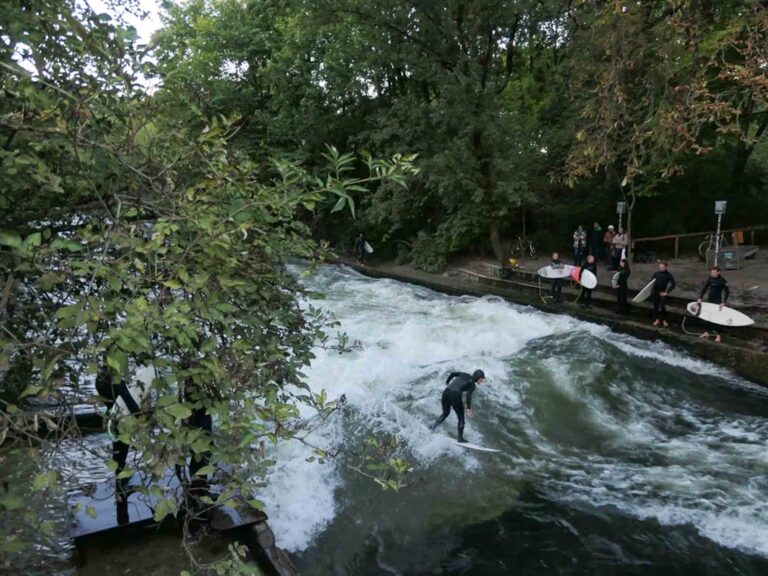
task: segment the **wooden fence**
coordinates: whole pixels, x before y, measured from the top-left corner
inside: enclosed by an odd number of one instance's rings
[[[699,237],[704,241],[706,236],[716,234],[716,231],[705,231],[707,232],[690,233],[640,238],[633,238],[631,242],[631,248],[634,252],[636,244],[646,242],[670,240],[674,240],[674,258],[678,258],[679,254],[679,246],[681,238],[686,238]],[[761,225],[755,226],[729,229],[721,230],[721,234],[737,232],[749,233],[750,239],[749,244],[755,245],[755,231],[768,230],[768,225]]]

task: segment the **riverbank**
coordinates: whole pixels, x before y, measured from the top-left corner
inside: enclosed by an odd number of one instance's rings
[[[719,344],[684,332],[685,326],[682,321],[684,311],[672,309],[670,327],[663,329],[654,328],[650,323],[649,313],[645,306],[635,308],[631,317],[618,316],[613,310],[616,302],[607,294],[596,291],[594,308],[585,309],[572,302],[578,293],[568,288],[564,290],[565,302],[555,305],[547,303],[539,296],[549,287],[545,284],[540,285],[526,270],[522,276],[519,270],[513,280],[503,280],[479,271],[477,266],[470,267],[466,261],[442,274],[434,274],[417,270],[408,265],[399,265],[394,263],[360,264],[349,258],[341,258],[336,262],[344,264],[370,277],[389,278],[430,288],[441,292],[459,295],[494,295],[519,304],[529,305],[550,313],[563,314],[606,325],[615,330],[648,340],[658,340],[685,350],[691,354],[731,369],[742,377],[768,387],[768,372],[764,369],[768,362],[768,333],[761,322],[753,328],[740,331],[747,337],[738,337],[736,332],[729,333],[724,342]]]

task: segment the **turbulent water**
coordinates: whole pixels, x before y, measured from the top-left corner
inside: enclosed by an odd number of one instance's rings
[[[309,448],[284,443],[265,498],[279,544],[290,551],[305,575],[444,574],[767,574],[768,560],[768,392],[708,362],[698,360],[662,344],[641,341],[600,326],[507,303],[499,298],[452,297],[389,280],[371,280],[344,268],[324,267],[306,278],[307,287],[326,295],[312,303],[335,314],[343,331],[362,348],[346,354],[320,349],[307,374],[313,389],[326,389],[331,398],[346,395],[350,409],[325,421],[310,438],[317,445],[358,450],[364,437],[394,434],[413,469],[407,477],[408,487],[399,493],[387,492],[334,461],[308,462]],[[448,372],[482,368],[489,377],[474,394],[475,416],[468,420],[466,435],[471,442],[502,450],[500,454],[473,453],[455,445],[456,419],[452,414],[437,433],[430,432]]]
[[[398,452],[411,466],[404,491],[384,493],[376,484],[332,459],[309,462],[312,450],[294,441],[280,444],[270,484],[262,495],[279,545],[289,550],[304,576],[349,575],[594,575],[768,574],[768,391],[708,362],[698,360],[662,344],[641,341],[594,324],[510,304],[498,298],[452,297],[389,280],[371,280],[345,268],[320,267],[303,280],[309,289],[326,297],[307,302],[333,313],[354,346],[352,353],[320,348],[306,376],[314,390],[325,389],[331,399],[346,395],[349,408],[321,422],[309,408],[303,415],[317,428],[307,440],[318,446],[341,450],[340,458],[356,464],[367,437],[398,437]],[[64,494],[57,499],[34,501],[29,505],[55,524],[54,538],[39,542],[14,574],[176,574],[189,567],[177,538],[140,538],[109,547],[91,547],[84,566],[72,567]],[[446,376],[455,369],[469,372],[481,367],[489,377],[473,395],[474,414],[464,431],[469,441],[501,450],[499,454],[475,453],[455,445],[456,419],[453,413],[436,433],[428,430],[438,413]],[[108,439],[101,434],[51,453],[73,495],[83,483],[107,480]],[[32,477],[33,462],[16,462],[8,479]],[[214,557],[222,550],[200,550]]]

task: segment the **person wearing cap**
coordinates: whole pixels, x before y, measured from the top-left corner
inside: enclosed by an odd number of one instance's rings
[[[463,443],[467,442],[463,434],[465,424],[464,411],[464,406],[462,396],[466,391],[467,413],[471,418],[473,414],[471,406],[471,399],[476,386],[484,381],[485,375],[481,369],[476,369],[472,375],[461,372],[452,372],[448,377],[446,381],[446,387],[443,392],[441,401],[442,405],[442,414],[437,419],[431,427],[431,431],[435,429],[450,415],[451,407],[455,411],[458,418],[458,442]]]
[[[611,265],[612,262],[613,238],[615,234],[614,225],[609,225],[603,237],[603,241],[605,252],[606,258],[609,264],[608,270],[612,270],[614,269]]]

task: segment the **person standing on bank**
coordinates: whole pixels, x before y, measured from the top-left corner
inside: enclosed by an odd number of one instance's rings
[[[579,280],[581,280],[581,276],[585,270],[589,270],[591,272],[597,277],[597,265],[595,256],[591,254],[587,256],[586,262],[579,272]],[[582,291],[579,297],[581,308],[592,308],[592,294],[593,290],[582,287]]]
[[[628,237],[623,227],[619,227],[618,232],[612,239],[613,250],[612,267],[614,270],[618,269],[620,260],[624,257],[623,253],[628,244]]]
[[[586,252],[587,234],[582,225],[579,225],[573,235],[574,265],[581,266]]]
[[[589,241],[589,252],[595,256],[595,261],[600,261],[601,246],[603,239],[603,232],[602,228],[598,222],[594,222],[592,232],[591,230]]]
[[[557,303],[562,302],[562,298],[561,294],[562,290],[562,279],[558,278],[553,278],[550,289],[553,302]],[[562,269],[564,266],[560,260],[558,252],[552,252],[552,259],[550,265],[553,269]]]
[[[625,259],[621,259],[619,265],[619,270],[616,274],[615,285],[619,314],[630,314],[630,309],[627,299],[628,289],[628,279],[631,273],[628,261]]]
[[[613,244],[612,242],[615,235],[614,225],[609,225],[606,231],[603,236],[603,244],[605,253],[605,257],[608,264],[607,270],[612,270],[616,269],[612,266],[612,258]]]
[[[434,431],[449,415],[452,407],[458,418],[458,442],[463,443],[467,442],[463,434],[465,425],[464,412],[464,406],[462,396],[466,391],[467,411],[467,415],[472,417],[471,398],[477,384],[481,384],[485,378],[485,373],[480,369],[476,369],[471,376],[462,372],[452,372],[448,377],[446,381],[446,387],[443,392],[441,400],[442,408],[442,413],[430,428]]]
[[[354,248],[355,254],[357,258],[358,263],[364,264],[365,257],[366,253],[365,246],[365,239],[363,233],[360,233],[356,239]]]
[[[676,284],[675,280],[671,273],[668,271],[666,262],[660,262],[658,271],[653,274],[652,279],[655,281],[652,290],[651,297],[653,304],[653,308],[654,326],[668,327],[666,305],[666,298],[671,291],[675,288]]]
[[[701,303],[706,292],[707,294],[707,302],[718,305],[721,311],[728,299],[730,292],[728,282],[721,274],[721,270],[715,266],[710,269],[709,276],[700,293],[698,303]],[[715,342],[721,342],[721,335],[713,331],[715,335]],[[709,338],[709,331],[705,331],[699,336],[705,338]]]
[[[132,395],[125,380],[117,376],[115,370],[108,365],[105,356],[95,380],[95,387],[98,394],[104,402],[109,413],[119,398],[122,398],[125,406],[131,414],[137,414],[142,410]],[[115,471],[117,494],[123,494],[129,486],[130,478],[116,478],[123,472],[125,468],[130,446],[119,439],[120,431],[120,418],[117,414],[112,436],[112,459],[117,465]]]

